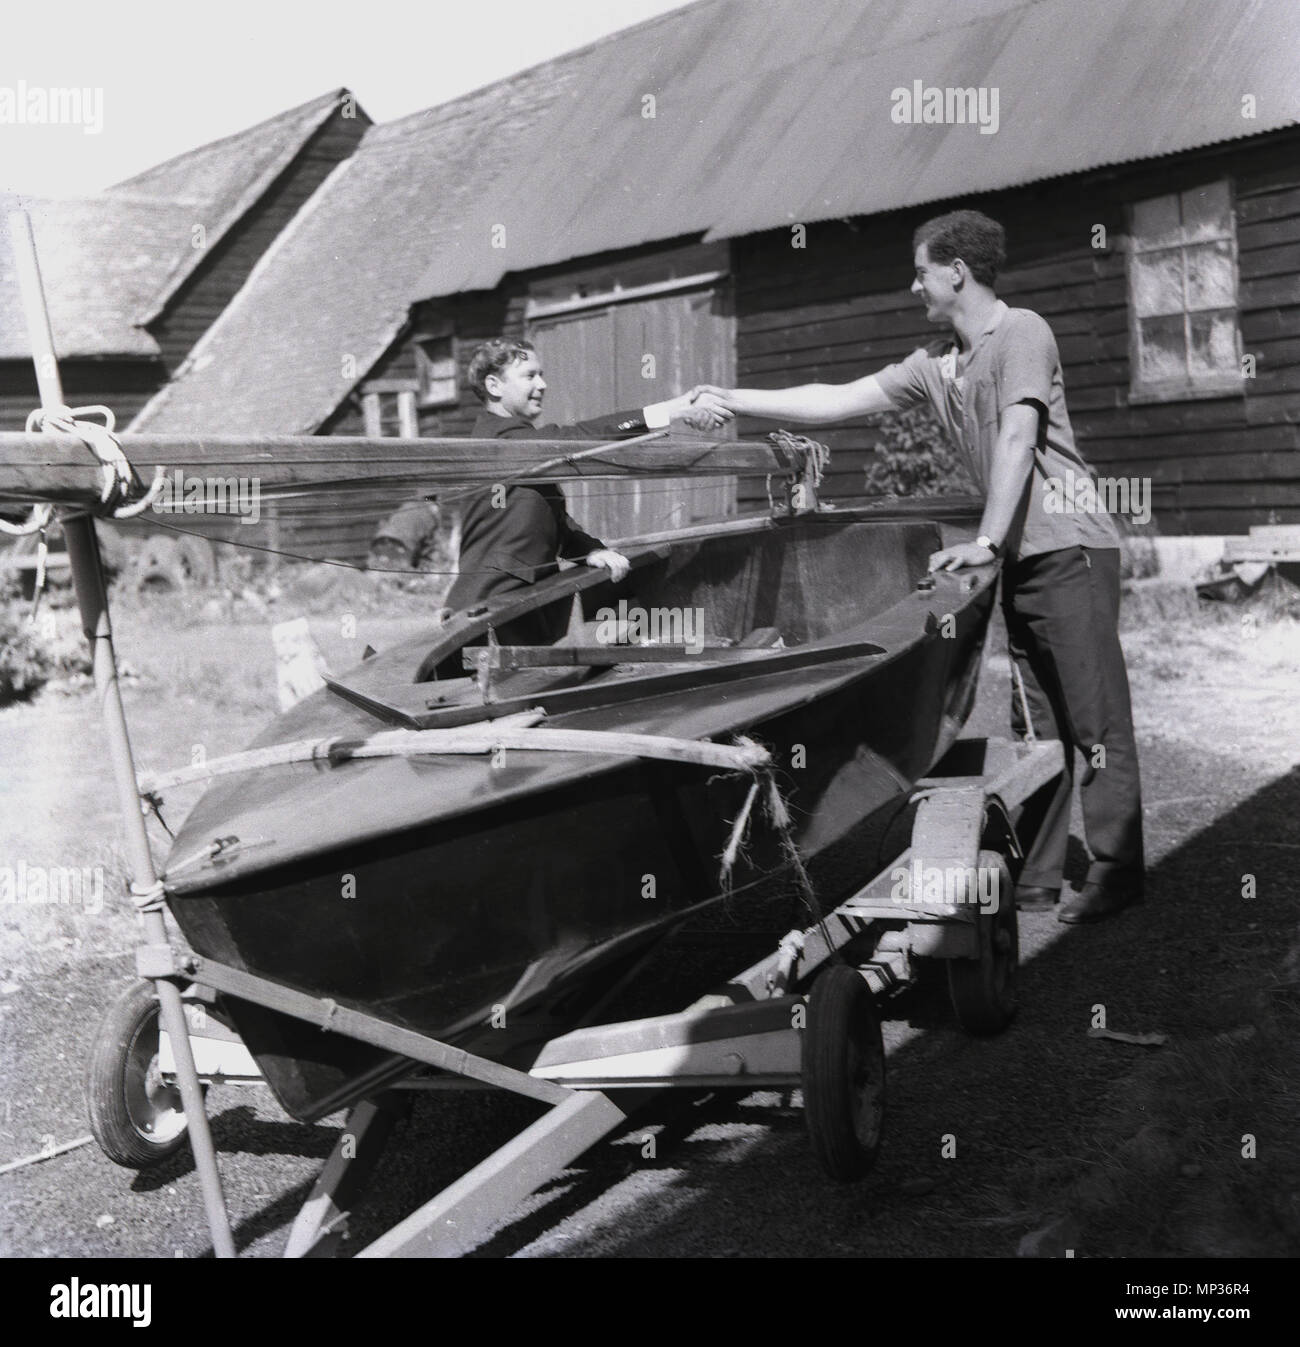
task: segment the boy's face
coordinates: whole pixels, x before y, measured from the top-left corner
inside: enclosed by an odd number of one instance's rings
[[[921,299],[926,307],[926,318],[933,322],[944,322],[950,320],[955,310],[958,294],[956,269],[954,264],[940,264],[931,261],[928,255],[928,246],[923,244],[917,249],[914,257],[915,277],[911,287],[911,293]]]
[[[490,398],[498,402],[505,413],[534,423],[541,414],[543,396],[547,386],[542,374],[540,363],[535,353],[530,353],[507,366],[499,375],[487,375],[485,386]]]

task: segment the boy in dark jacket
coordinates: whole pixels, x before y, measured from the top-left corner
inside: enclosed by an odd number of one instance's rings
[[[615,583],[627,577],[628,559],[585,532],[569,514],[559,485],[522,482],[488,488],[471,494],[462,508],[459,572],[445,603],[454,611],[468,610],[554,572],[562,559],[608,568]],[[482,344],[471,359],[467,380],[484,407],[471,431],[475,438],[615,439],[631,437],[668,425],[673,416],[689,421],[693,415],[689,395],[594,420],[564,425],[539,425],[546,384],[535,348],[524,340],[493,339]],[[563,634],[550,615],[538,612],[501,626],[496,633],[502,644],[543,644]]]

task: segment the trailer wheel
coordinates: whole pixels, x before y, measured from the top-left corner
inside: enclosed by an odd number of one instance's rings
[[[979,954],[977,959],[952,959],[948,961],[949,994],[956,1017],[964,1031],[976,1035],[991,1035],[1002,1031],[1015,1015],[1018,1004],[1018,928],[1013,882],[1006,858],[996,851],[980,851],[979,864],[981,873],[992,873],[997,875],[997,907],[992,912],[980,907],[975,919]]]
[[[802,1049],[802,1083],[806,1126],[814,1153],[827,1175],[840,1182],[861,1178],[874,1164],[882,1137],[885,1096],[885,1059],[879,1018],[871,991],[860,974],[848,966],[836,964],[824,971],[814,984],[809,1002]]]
[[[157,1164],[178,1151],[186,1140],[187,1125],[178,1088],[163,1081],[159,1071],[159,1005],[154,985],[146,980],[133,983],[114,1003],[96,1035],[87,1072],[86,1094],[92,1132],[103,1153],[116,1164],[140,1170]]]

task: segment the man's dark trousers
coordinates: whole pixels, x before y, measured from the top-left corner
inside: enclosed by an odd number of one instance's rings
[[[1120,550],[1074,546],[1007,563],[1002,578],[1002,600],[1012,654],[1021,672],[1036,736],[1063,740],[1067,768],[1055,792],[1045,791],[1030,801],[1021,819],[1022,830],[1038,827],[1019,880],[1022,885],[1060,888],[1069,834],[1075,747],[1085,756],[1080,792],[1086,839],[1093,856],[1087,880],[1141,891],[1144,864],[1140,785],[1128,682],[1118,634]],[[1013,678],[1012,727],[1023,736],[1024,721]]]

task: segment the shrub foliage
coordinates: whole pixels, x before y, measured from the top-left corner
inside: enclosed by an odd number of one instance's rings
[[[866,493],[893,496],[927,496],[979,494],[937,418],[926,406],[919,406],[904,411],[887,413],[873,419],[870,427],[875,440],[875,454],[868,462],[865,472]]]
[[[48,681],[55,669],[55,659],[25,617],[19,615],[16,606],[0,608],[0,706],[30,697]]]

